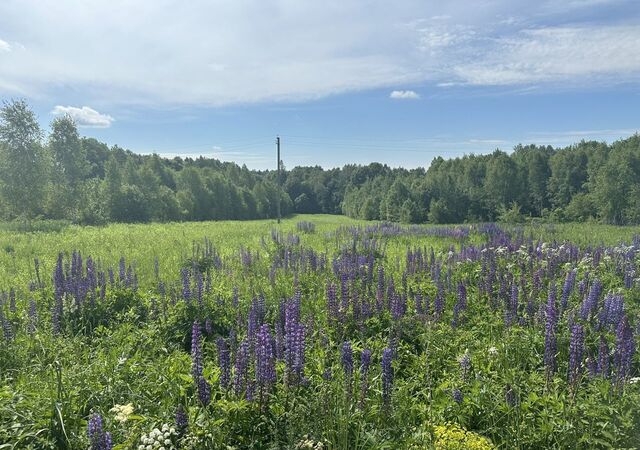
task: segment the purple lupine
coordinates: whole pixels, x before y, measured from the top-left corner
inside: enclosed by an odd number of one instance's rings
[[[276,382],[275,360],[271,333],[267,324],[265,324],[260,327],[256,337],[256,381],[261,389],[267,388]]]
[[[179,434],[180,435],[184,435],[188,428],[188,417],[184,408],[182,404],[179,404],[176,410],[175,418],[175,422],[176,428]]]
[[[631,370],[633,356],[635,352],[635,345],[633,329],[632,329],[626,316],[624,316],[618,325],[616,332],[616,341],[614,357],[614,361],[616,373],[616,382],[621,385],[629,375]]]
[[[392,317],[395,321],[399,320],[404,314],[405,309],[403,295],[395,292],[390,295],[390,306]]]
[[[247,337],[252,348],[255,341],[255,339],[258,329],[261,324],[259,317],[259,313],[257,304],[255,299],[254,299],[249,310],[248,318],[247,333]]]
[[[111,434],[107,432],[104,432],[102,418],[98,413],[93,413],[88,422],[88,435],[90,443],[90,450],[112,450]]]
[[[336,285],[333,283],[329,283],[327,286],[327,309],[329,320],[337,320],[339,315],[339,310]]]
[[[211,398],[211,385],[205,380],[204,376],[200,376],[197,383],[197,387],[198,397],[201,403],[205,406],[209,405]]]
[[[54,286],[54,297],[57,299],[61,299],[64,293],[65,289],[65,278],[63,264],[63,254],[59,252],[54,275],[54,280],[53,278]]]
[[[287,383],[295,385],[301,381],[304,375],[305,337],[305,327],[300,322],[300,298],[298,294],[294,298],[286,302],[285,307],[285,325],[284,329],[285,335],[285,362],[287,370]]]
[[[197,270],[196,275],[196,297],[197,303],[199,308],[203,308],[203,276],[201,272]]]
[[[223,389],[228,389],[231,378],[231,369],[230,352],[229,347],[225,339],[221,337],[216,338],[216,342],[218,353],[218,363],[220,370],[220,384]]]
[[[579,379],[581,373],[584,348],[584,330],[581,324],[574,324],[571,329],[571,337],[569,351],[569,362],[568,375],[569,383],[575,387]]]
[[[206,318],[205,321],[205,332],[207,335],[211,335],[213,332],[213,326],[212,321],[210,318]]]
[[[609,353],[610,353],[608,344],[606,339],[604,335],[600,335],[599,351],[598,356],[597,369],[596,373],[600,375],[604,378],[608,378],[609,374]]]
[[[247,382],[249,359],[249,345],[247,341],[243,339],[236,353],[236,357],[234,367],[234,392],[239,396],[245,388]]]
[[[353,371],[354,367],[353,362],[353,353],[350,341],[345,341],[341,347],[341,361],[345,377],[347,388],[349,395],[351,391],[351,386],[353,375]]]
[[[205,407],[209,404],[211,397],[211,388],[209,384],[205,379],[203,375],[204,365],[203,360],[200,325],[198,321],[194,321],[192,328],[192,344],[191,348],[192,364],[192,376],[201,402]]]
[[[201,339],[201,334],[199,322],[197,320],[193,322],[192,329],[191,354],[192,360],[192,375],[195,383],[202,376],[203,370],[203,361]]]
[[[506,326],[511,326],[515,324],[517,320],[518,300],[518,286],[514,283],[511,288],[511,295],[505,311],[505,322]]]
[[[556,367],[556,354],[557,350],[556,341],[556,335],[555,330],[558,317],[557,318],[556,301],[556,288],[554,283],[549,288],[548,299],[545,314],[546,318],[545,325],[545,342],[544,361],[548,379],[550,378],[555,371]]]
[[[0,325],[2,328],[4,338],[7,342],[13,340],[14,335],[11,323],[5,316],[2,309],[2,305],[0,303]]]
[[[615,330],[622,319],[624,315],[624,297],[620,294],[610,294],[605,297],[604,304],[600,312],[598,327],[600,329],[611,328]]]
[[[587,296],[584,300],[581,306],[580,312],[580,316],[582,320],[587,320],[590,315],[597,309],[598,303],[598,299],[602,291],[602,284],[600,280],[596,279],[591,287]]]
[[[392,363],[393,355],[393,350],[389,348],[384,348],[381,362],[382,372],[382,393],[384,406],[388,408],[390,406],[391,398],[391,393],[393,384],[394,374]]]
[[[464,398],[464,396],[461,390],[457,388],[454,388],[452,391],[452,398],[457,404],[461,404],[463,402]]]
[[[471,368],[471,359],[469,354],[467,350],[464,354],[459,360],[460,369],[461,369],[463,378],[466,378]]]
[[[58,334],[62,331],[63,307],[63,293],[59,296],[55,296],[52,314],[52,328],[54,334]]]
[[[631,289],[633,286],[633,284],[635,276],[635,271],[630,267],[624,271],[624,284],[626,289]]]
[[[417,315],[423,315],[424,313],[423,305],[422,300],[422,295],[418,292],[413,295],[414,302],[415,306],[415,311]]]

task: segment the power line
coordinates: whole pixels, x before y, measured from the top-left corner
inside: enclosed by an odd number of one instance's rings
[[[280,174],[281,170],[280,142],[280,137],[278,136],[276,137],[277,155],[277,179],[278,189],[277,196],[278,194],[277,204],[277,223],[280,224],[281,218],[281,198],[280,194],[281,184],[281,178]]]

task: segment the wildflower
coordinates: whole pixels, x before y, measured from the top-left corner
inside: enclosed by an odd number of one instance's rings
[[[345,377],[349,380],[351,379],[353,372],[353,353],[350,342],[346,340],[343,344],[341,348],[341,358],[343,369],[345,373]]]
[[[180,434],[184,434],[188,427],[188,418],[185,410],[182,404],[179,404],[176,410],[175,421],[176,427]]]
[[[466,378],[470,369],[471,369],[471,360],[468,349],[466,350],[462,357],[461,356],[458,360],[462,373],[463,378]]]
[[[238,349],[236,354],[236,358],[234,368],[234,390],[236,395],[240,395],[245,388],[249,361],[249,345],[247,341],[243,340]]]
[[[574,386],[577,382],[581,371],[581,367],[584,345],[584,331],[582,325],[574,324],[571,330],[571,337],[569,353],[569,382]]]
[[[616,331],[616,344],[614,357],[616,372],[616,381],[621,384],[628,376],[631,370],[632,359],[635,352],[635,344],[633,332],[626,316],[620,321]]]
[[[463,402],[464,398],[464,396],[461,390],[457,388],[454,388],[452,391],[452,397],[454,401],[458,404],[460,404]]]
[[[368,349],[364,349],[361,354],[360,379],[360,407],[362,407],[367,394],[368,388],[368,376],[371,360],[371,351]]]
[[[276,379],[274,350],[273,348],[272,337],[268,325],[264,324],[260,328],[257,334],[256,355],[256,376],[259,387],[265,387],[275,383]]]
[[[548,378],[555,372],[556,367],[556,363],[555,359],[557,350],[556,345],[555,327],[557,322],[556,295],[555,285],[550,285],[548,299],[546,310],[545,337],[545,344],[544,361]]]
[[[114,420],[115,420],[121,423],[127,421],[130,415],[132,415],[134,410],[132,402],[125,405],[121,405],[117,404],[109,410],[110,412],[115,414]]]
[[[97,413],[93,413],[88,422],[88,435],[90,442],[90,450],[112,450],[111,434],[103,431],[103,421],[101,416]]]
[[[201,343],[201,335],[199,321],[194,321],[192,328],[192,345],[191,349],[192,363],[192,375],[198,394],[199,399],[204,406],[209,405],[211,394],[211,388],[208,382],[204,379],[203,372],[204,367]]]
[[[220,384],[222,388],[227,389],[229,385],[231,377],[231,371],[230,354],[229,347],[227,343],[224,338],[218,337],[216,341],[217,348],[218,352],[218,362],[220,369]]]

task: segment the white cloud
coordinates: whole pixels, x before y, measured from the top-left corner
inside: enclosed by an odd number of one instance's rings
[[[57,115],[67,114],[73,118],[79,127],[94,128],[109,128],[114,120],[110,115],[102,114],[92,108],[85,106],[80,108],[69,106],[62,106],[58,105],[53,109],[52,114]]]
[[[473,85],[506,85],[561,81],[567,81],[577,84],[587,82],[594,79],[601,80],[626,81],[637,80],[640,73],[640,31],[640,26],[612,26],[608,27],[554,27],[522,30],[514,36],[502,36],[478,53],[477,59],[459,61],[452,69],[455,79],[461,83]]]
[[[393,3],[361,0],[328,0],[324,2],[300,2],[292,0],[245,0],[239,3],[220,0],[194,0],[186,3],[175,0],[96,0],[89,2],[54,0],[0,1],[0,27],[4,41],[0,41],[0,96],[18,94],[30,97],[55,98],[57,103],[73,103],[64,97],[70,93],[86,104],[108,107],[121,104],[188,105],[223,105],[270,101],[310,100],[333,94],[371,89],[389,89],[401,85],[507,85],[548,82],[563,86],[585,83],[636,81],[640,80],[640,29],[627,14],[616,18],[602,17],[601,5],[612,3],[633,10],[632,0],[571,0],[580,10],[579,18],[560,1],[496,0],[482,3],[482,7],[469,7],[468,0],[434,1],[399,0]]]
[[[420,99],[420,95],[416,92],[412,90],[395,90],[390,93],[389,97],[392,99],[408,99],[413,100]]]

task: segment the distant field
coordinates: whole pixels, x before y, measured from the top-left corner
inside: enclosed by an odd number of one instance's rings
[[[34,258],[38,257],[46,273],[50,273],[59,252],[79,251],[83,254],[100,260],[107,264],[115,264],[121,256],[138,264],[138,272],[142,283],[151,279],[154,258],[158,257],[160,268],[163,272],[174,270],[178,263],[191,255],[192,243],[201,243],[206,236],[223,255],[237,251],[240,246],[255,247],[277,226],[276,220],[255,220],[251,221],[231,221],[137,224],[114,224],[101,227],[86,227],[73,225],[61,226],[59,231],[24,232],[7,230],[8,226],[0,226],[0,286],[25,285],[32,278]],[[623,242],[629,242],[634,235],[640,233],[640,227],[624,227],[596,224],[543,224],[522,227],[524,234],[535,239],[563,241],[568,240],[583,246],[592,245],[613,245]],[[320,236],[340,226],[364,225],[373,223],[336,215],[297,215],[283,220],[279,229],[286,233],[295,231],[297,221],[311,221],[317,225],[317,234],[302,236],[306,243],[315,247],[327,247]],[[409,240],[393,240],[402,252]],[[443,245],[441,241],[435,241],[435,245]],[[422,239],[422,243],[428,243],[429,239]]]

